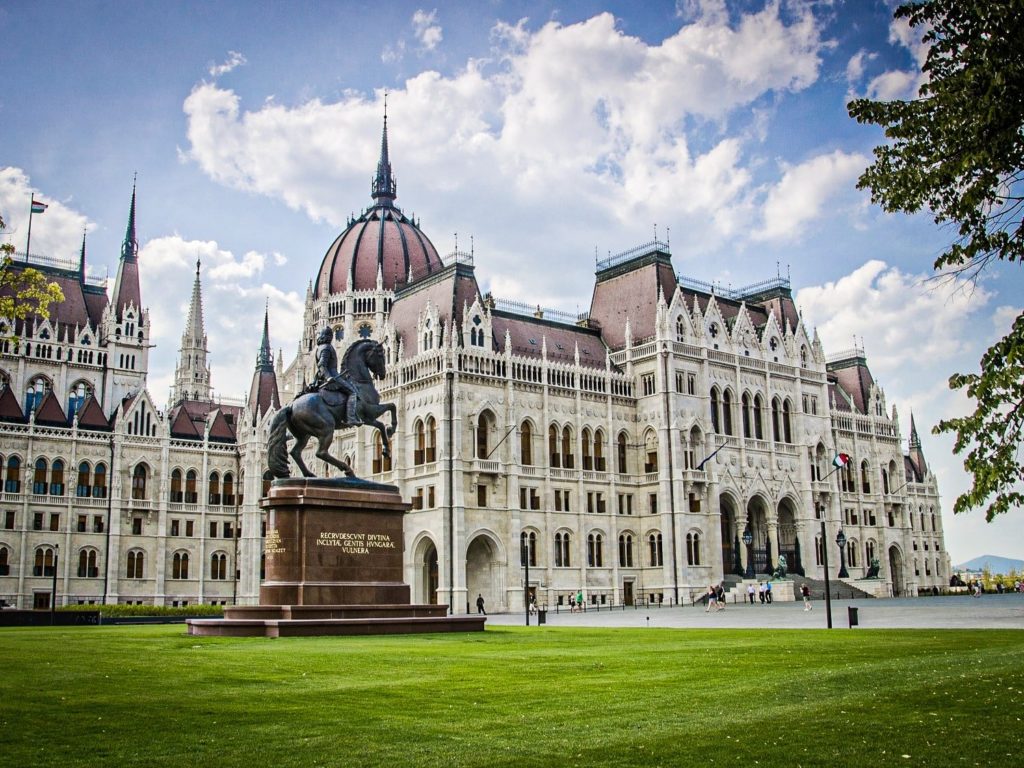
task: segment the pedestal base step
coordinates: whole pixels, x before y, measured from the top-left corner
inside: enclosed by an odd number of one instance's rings
[[[486,618],[477,616],[449,616],[445,605],[356,605],[310,606],[234,606],[226,609],[224,619],[187,619],[188,634],[199,636],[263,637],[407,634],[463,632],[483,631]]]

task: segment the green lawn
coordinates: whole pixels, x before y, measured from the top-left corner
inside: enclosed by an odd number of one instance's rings
[[[701,766],[1018,766],[1024,758],[1024,633],[1019,631],[883,630],[825,631],[497,628],[474,634],[362,638],[264,639],[192,638],[175,626],[0,629],[0,756],[11,766],[317,766]]]

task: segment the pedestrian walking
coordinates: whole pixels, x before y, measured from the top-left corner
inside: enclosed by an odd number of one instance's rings
[[[770,580],[767,580],[765,588],[765,596],[767,604],[772,604],[773,600],[772,588],[772,584]]]
[[[483,599],[482,594],[478,594],[476,601],[477,611],[478,609],[478,614],[486,615],[485,604],[484,597]]]
[[[755,604],[755,599],[756,589],[754,583],[750,583],[747,588],[748,600],[751,605]]]
[[[707,604],[705,612],[709,612],[714,607],[717,611],[717,592],[714,585],[709,585],[706,597]]]
[[[810,599],[810,590],[808,585],[804,584],[801,588],[801,594],[803,598],[804,606],[804,612],[812,610],[812,607]]]

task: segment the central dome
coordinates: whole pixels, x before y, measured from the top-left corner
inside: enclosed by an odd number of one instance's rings
[[[382,277],[383,289],[392,290],[413,280],[417,280],[442,268],[443,264],[434,246],[413,220],[408,218],[394,205],[397,187],[388,158],[387,123],[385,114],[380,159],[372,186],[373,205],[352,221],[326,251],[315,282],[314,297],[321,298],[348,290],[359,291],[376,289],[378,274]]]

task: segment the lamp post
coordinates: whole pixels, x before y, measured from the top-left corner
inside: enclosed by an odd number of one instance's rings
[[[50,624],[55,625],[56,599],[57,575],[58,565],[58,561],[59,545],[55,543],[54,548],[53,566],[51,590],[51,607]]]
[[[749,525],[743,532],[742,539],[747,549],[747,564],[745,578],[750,579],[754,579],[753,548],[752,550],[753,536]]]
[[[524,600],[525,622],[526,626],[530,626],[529,580],[529,545],[527,539],[521,540],[521,558],[525,568],[524,587]]]
[[[840,529],[836,538],[836,543],[839,548],[841,562],[840,569],[838,573],[838,578],[849,578],[845,563],[845,555],[844,551],[847,541],[844,532]]]

